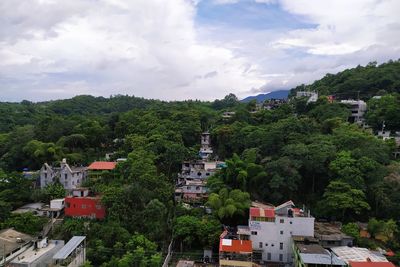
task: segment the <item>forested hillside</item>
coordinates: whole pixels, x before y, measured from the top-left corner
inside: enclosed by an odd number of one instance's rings
[[[365,100],[377,95],[381,95],[387,93],[400,93],[400,60],[395,60],[379,65],[375,62],[372,62],[365,66],[358,66],[355,68],[345,70],[336,74],[326,74],[324,78],[316,81],[309,85],[301,85],[296,87],[291,90],[291,95],[300,90],[313,90],[319,92],[320,95],[333,95],[340,99],[352,98],[355,99],[359,96],[360,98]]]
[[[86,165],[92,161],[104,158],[106,153],[115,152],[114,158],[124,157],[128,160],[119,164],[114,174],[84,184],[94,192],[100,193],[107,208],[107,218],[103,221],[91,221],[80,219],[67,219],[54,233],[55,237],[66,239],[73,235],[84,234],[88,237],[88,260],[95,266],[134,266],[139,263],[143,266],[159,266],[171,237],[175,240],[175,250],[192,251],[197,249],[217,247],[222,225],[236,225],[247,220],[250,200],[278,204],[290,199],[300,206],[307,205],[318,219],[340,220],[347,224],[356,221],[367,222],[371,216],[388,223],[400,218],[400,163],[393,157],[394,143],[376,138],[371,132],[347,122],[349,111],[345,106],[322,99],[307,106],[302,99],[294,100],[273,110],[260,110],[254,113],[255,103],[240,103],[234,95],[228,95],[224,99],[211,102],[190,101],[180,102],[164,102],[125,96],[106,98],[79,96],[72,99],[37,103],[0,103],[0,142],[0,227],[12,226],[22,231],[29,225],[41,225],[35,218],[9,214],[11,210],[28,201],[47,201],[64,193],[57,185],[41,190],[32,190],[32,182],[21,177],[18,172],[25,168],[39,169],[44,162],[55,163],[64,158],[73,165]],[[183,160],[197,158],[200,134],[205,130],[209,130],[218,159],[226,161],[226,167],[209,179],[210,196],[207,205],[214,211],[210,215],[200,207],[191,209],[174,203],[173,196],[175,179]],[[309,87],[328,93],[343,93],[350,85],[350,81],[364,77],[364,72],[387,73],[387,80],[378,74],[376,83],[363,93],[363,97],[376,94],[373,88],[394,92],[400,82],[396,79],[400,62],[396,61],[378,66],[371,65],[346,71],[336,76],[328,76]],[[399,250],[399,237],[396,228],[384,228],[384,233],[392,237],[384,246]],[[223,111],[236,111],[232,118],[222,119]],[[394,129],[400,123],[395,116],[390,122]],[[33,227],[29,232],[34,233],[38,228]],[[397,99],[398,95],[386,95]]]

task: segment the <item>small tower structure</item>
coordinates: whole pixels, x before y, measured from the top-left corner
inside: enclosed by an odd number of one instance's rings
[[[210,159],[213,152],[211,145],[210,133],[208,131],[201,133],[201,147],[199,153],[199,154],[203,161],[204,160],[208,160]]]

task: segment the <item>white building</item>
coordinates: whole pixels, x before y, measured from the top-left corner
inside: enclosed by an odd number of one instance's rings
[[[69,190],[80,187],[80,184],[86,179],[87,175],[87,167],[72,167],[67,164],[66,159],[63,159],[61,163],[60,162],[60,167],[53,167],[45,163],[43,165],[40,171],[40,187],[43,188],[52,183],[59,181],[63,185],[66,190]]]
[[[360,100],[341,100],[340,102],[348,106],[348,107],[351,112],[350,119],[356,123],[360,123],[363,122],[364,116],[365,113],[367,109],[367,105],[364,101]]]
[[[291,265],[293,261],[293,255],[292,244],[293,246],[292,236],[305,236],[314,237],[314,218],[312,217],[302,209],[296,208],[292,201],[289,201],[279,206],[275,207],[258,203],[254,203],[250,209],[249,227],[251,232],[250,238],[253,245],[253,250],[261,254],[262,262],[273,262],[287,265]]]
[[[308,97],[307,104],[312,102],[316,102],[318,99],[318,93],[314,91],[300,91],[296,92],[296,97]]]

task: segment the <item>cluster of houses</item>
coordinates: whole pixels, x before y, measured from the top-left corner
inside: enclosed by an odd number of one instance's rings
[[[66,243],[62,240],[48,240],[46,236],[52,228],[55,223],[61,221],[60,217],[64,216],[77,218],[104,219],[106,215],[106,210],[101,201],[101,196],[93,194],[86,188],[81,185],[88,179],[99,179],[106,173],[112,172],[116,168],[117,162],[94,162],[87,167],[76,167],[70,166],[64,158],[58,167],[53,167],[45,162],[39,172],[39,177],[37,183],[40,188],[44,188],[49,185],[55,183],[60,183],[66,191],[66,197],[51,200],[49,204],[41,203],[29,203],[11,212],[18,214],[30,212],[37,216],[47,217],[51,218],[42,231],[42,236],[34,237],[17,231],[11,228],[0,230],[0,266],[19,267],[60,266],[66,266],[73,267],[82,265],[86,259],[85,244],[85,236],[73,236],[70,241]]]
[[[297,208],[291,200],[278,206],[273,206],[255,202],[250,206],[248,225],[231,228],[227,227],[220,236],[219,253],[219,266],[229,267],[240,266],[247,267],[266,266],[325,267],[348,267],[396,267],[388,261],[382,252],[369,250],[365,248],[353,247],[353,238],[342,233],[339,226],[331,223],[325,223],[315,222],[314,218],[306,208]]]
[[[0,266],[15,267],[39,267],[43,266],[54,267],[62,266],[75,267],[82,266],[86,259],[86,236],[74,236],[66,243],[62,240],[50,240],[46,237],[34,237],[17,231],[11,228],[0,230]]]
[[[199,160],[186,161],[182,163],[181,173],[179,173],[176,181],[175,196],[175,201],[191,204],[199,204],[204,202],[208,197],[208,190],[206,185],[207,179],[211,176],[220,168],[224,166],[225,162],[216,161],[212,159],[213,152],[211,144],[210,133],[208,132],[203,132],[201,136],[201,147],[199,151]]]

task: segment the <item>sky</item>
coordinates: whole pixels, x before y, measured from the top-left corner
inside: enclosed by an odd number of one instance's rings
[[[82,94],[108,97],[112,95],[123,94],[166,100],[180,100],[189,99],[212,100],[233,93],[240,97],[282,89],[289,89],[301,84],[307,84],[321,78],[327,73],[334,73],[373,61],[380,63],[400,57],[400,0],[70,0],[66,1],[48,0],[0,0],[0,101],[38,101],[67,98]]]

